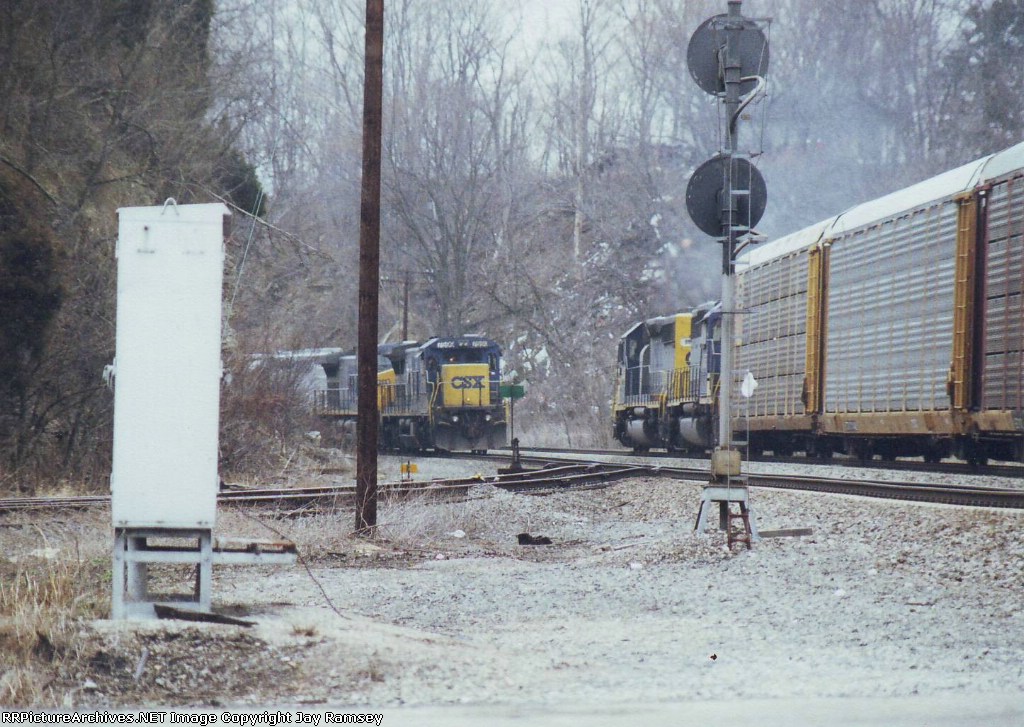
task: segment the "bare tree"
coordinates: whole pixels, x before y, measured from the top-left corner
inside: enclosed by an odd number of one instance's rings
[[[996,0],[992,2],[972,1],[964,11],[964,21],[954,46],[943,63],[941,83],[948,88],[938,120],[942,146],[949,166],[1016,144],[1024,137],[1024,14],[1024,3],[1020,0]]]
[[[259,12],[253,12],[251,0],[229,0],[221,4],[217,51],[220,98],[224,116],[238,121],[240,143],[274,195],[264,221],[255,223],[240,209],[235,224],[244,231],[244,244],[231,252],[228,274],[231,285],[230,333],[242,340],[268,341],[268,331],[282,337],[278,344],[331,345],[355,346],[355,266],[350,263],[357,247],[360,143],[361,65],[363,22],[357,2],[341,0],[260,3]]]
[[[464,1],[441,5],[403,2],[391,9],[399,30],[391,34],[389,83],[390,97],[386,110],[384,195],[389,209],[383,233],[392,265],[430,272],[436,309],[431,334],[454,334],[470,329],[487,313],[479,309],[479,286],[497,245],[508,238],[507,220],[511,212],[511,171],[523,156],[523,108],[518,97],[520,79],[507,61],[507,36],[500,35],[492,3]]]
[[[101,385],[99,373],[113,355],[114,265],[115,214],[117,207],[161,202],[169,196],[180,202],[226,200],[235,204],[259,186],[251,169],[233,148],[235,129],[218,117],[209,43],[215,9],[209,0],[178,0],[162,3],[45,0],[35,3],[7,3],[0,12],[0,89],[6,101],[0,111],[0,161],[6,172],[0,195],[6,211],[3,227],[11,232],[31,219],[34,235],[18,233],[35,268],[24,278],[25,265],[9,258],[0,262],[0,280],[21,282],[19,296],[36,289],[36,313],[19,319],[34,322],[32,330],[23,331],[32,355],[20,357],[19,387],[13,396],[0,395],[0,479],[63,474],[99,482],[106,471],[110,432],[110,398]]]
[[[767,134],[766,177],[773,200],[765,223],[769,230],[784,213],[790,220],[780,232],[808,223],[937,172],[948,166],[942,146],[943,110],[952,100],[953,87],[944,77],[944,65],[962,19],[962,4],[947,0],[874,0],[857,4],[830,0],[777,0],[773,5],[774,15],[769,115]],[[826,182],[841,175],[842,185]],[[773,184],[773,177],[785,184]]]
[[[577,0],[574,6],[575,24],[572,34],[556,39],[549,50],[550,58],[542,78],[547,94],[548,138],[557,159],[556,171],[572,176],[571,207],[573,213],[572,260],[579,261],[583,253],[585,228],[589,208],[588,186],[594,165],[600,163],[602,151],[613,144],[618,132],[617,111],[613,95],[606,92],[611,79],[608,51],[614,40],[611,24],[614,19],[612,0]]]

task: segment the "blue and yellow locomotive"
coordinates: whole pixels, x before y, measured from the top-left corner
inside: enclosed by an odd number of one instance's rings
[[[707,303],[690,312],[648,319],[637,324],[620,338],[617,359],[617,373],[612,406],[613,436],[624,445],[640,453],[656,447],[676,451],[703,452],[712,446],[719,365],[720,309],[717,304]]]
[[[416,451],[431,449],[453,451],[481,451],[506,445],[506,410],[500,391],[502,351],[498,343],[479,335],[433,338],[423,343],[407,342],[378,346],[378,403],[380,411],[380,445],[383,450]],[[316,413],[336,433],[354,435],[357,412],[357,381],[354,355],[340,356],[334,371],[326,364],[327,388],[317,395]]]

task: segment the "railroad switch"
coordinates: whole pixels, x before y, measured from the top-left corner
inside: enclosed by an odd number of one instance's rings
[[[512,457],[510,467],[497,469],[499,474],[504,474],[519,473],[524,471],[520,457],[520,446],[518,438],[511,439]]]

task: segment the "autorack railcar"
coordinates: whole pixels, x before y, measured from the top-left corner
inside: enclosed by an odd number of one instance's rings
[[[1018,144],[756,247],[737,261],[733,423],[739,440],[747,438],[752,455],[769,450],[785,456],[797,451],[824,458],[840,452],[861,458],[919,456],[933,462],[951,455],[977,464],[990,459],[1024,460],[1024,144]],[[635,422],[652,420],[663,410],[638,398],[630,410],[621,371],[634,365],[620,346],[620,372],[615,409],[617,438],[631,447],[651,430]],[[712,398],[699,414],[713,420],[695,431],[706,432],[708,449],[716,410]],[[638,389],[657,399],[656,378],[636,378]],[[741,397],[739,382],[749,373],[758,384],[749,398]],[[652,366],[640,357],[635,365],[650,372]],[[644,342],[635,328],[622,339],[632,336]]]
[[[737,282],[737,307],[740,311],[735,374],[750,370],[760,383],[749,404],[752,449],[799,450],[827,457],[834,452],[870,457],[920,456],[934,461],[950,455],[976,463],[990,458],[1020,461],[1024,455],[1024,294],[1024,143],[875,200],[757,249],[743,258]]]

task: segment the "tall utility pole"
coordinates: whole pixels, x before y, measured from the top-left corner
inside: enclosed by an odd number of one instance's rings
[[[385,268],[385,274],[379,279],[382,284],[395,283],[401,285],[401,304],[402,308],[401,319],[401,341],[409,341],[410,303],[410,298],[418,283],[414,276],[433,277],[433,271],[427,270],[412,270],[408,268],[396,268],[389,273]],[[384,338],[391,334],[387,333]]]
[[[380,272],[379,268],[382,111],[384,0],[366,0],[365,60],[363,119],[363,146],[360,225],[360,263],[358,320],[358,397],[356,505],[355,528],[358,533],[371,534],[377,525],[377,464],[379,413],[377,393],[377,351]]]
[[[403,306],[402,329],[402,341],[408,341],[408,324],[409,302],[410,273],[407,269],[404,273],[403,288]]]

